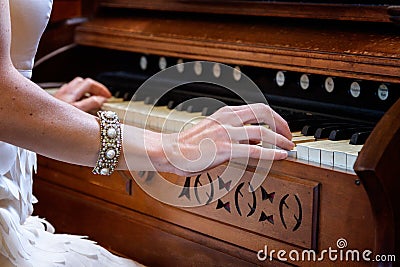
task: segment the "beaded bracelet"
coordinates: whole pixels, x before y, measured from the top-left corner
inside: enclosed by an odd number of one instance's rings
[[[107,175],[111,175],[116,167],[118,163],[119,158],[121,151],[122,138],[121,127],[118,117],[116,113],[112,111],[98,111],[97,114],[100,120],[100,135],[101,147],[99,153],[98,159],[96,165],[92,171],[94,174]]]

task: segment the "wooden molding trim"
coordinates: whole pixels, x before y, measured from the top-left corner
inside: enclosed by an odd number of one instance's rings
[[[180,18],[144,17],[137,16],[133,17],[119,17],[97,18],[77,28],[75,40],[78,44],[143,53],[157,54],[164,56],[174,56],[199,60],[219,61],[225,63],[270,68],[291,71],[295,71],[385,82],[400,82],[400,56],[399,49],[400,37],[397,32],[383,31],[379,33],[364,31],[355,31],[343,29],[318,27],[312,28],[302,25],[269,23],[202,20]]]

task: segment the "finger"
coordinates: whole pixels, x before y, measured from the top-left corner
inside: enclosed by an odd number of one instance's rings
[[[67,85],[73,88],[74,88],[84,81],[84,79],[80,77],[75,77],[73,80],[66,84]]]
[[[216,117],[226,120],[228,121],[224,121],[234,126],[241,126],[246,124],[257,123],[266,123],[272,126],[273,118],[272,109],[268,106],[264,104],[258,103],[257,104],[253,104],[242,106],[234,107],[228,106],[221,109],[221,112],[218,113]]]
[[[229,112],[236,111],[248,108],[248,105],[238,105],[236,106],[224,106],[221,108],[217,110],[217,112],[221,112],[224,113]]]
[[[281,134],[290,140],[292,139],[292,135],[290,131],[289,127],[286,121],[268,105],[260,103],[252,104],[245,106],[241,106],[241,108],[235,109],[234,112],[237,117],[235,118],[233,117],[231,121],[232,125],[239,126],[247,124],[258,123],[264,123],[269,125],[277,132]]]
[[[277,113],[273,110],[272,111],[272,112],[274,119],[275,124],[276,132],[281,134],[291,141],[292,138],[292,134],[290,130],[289,126],[286,120],[285,120]]]
[[[251,158],[265,160],[279,160],[284,159],[287,157],[288,153],[285,151],[277,149],[274,149],[264,148],[260,146],[251,145],[243,144],[233,144],[232,147],[232,158]]]
[[[274,132],[271,130],[263,126],[245,126],[243,127],[228,127],[227,130],[231,138],[235,141],[243,142],[244,141],[248,141],[252,142],[256,141],[261,142],[261,141],[266,142],[287,150],[291,150],[296,145],[292,142],[282,135]]]
[[[75,89],[76,86],[84,80],[80,77],[76,77],[75,79],[68,83],[63,84],[60,88],[60,89],[56,91],[54,95],[55,97],[68,103],[71,103],[75,101],[80,98],[76,97],[77,93]]]
[[[103,104],[107,101],[107,98],[100,96],[92,96],[79,101],[73,103],[74,106],[84,111],[88,112],[92,110],[96,110],[100,109]]]
[[[109,90],[102,84],[92,79],[88,78],[86,78],[81,82],[76,85],[76,89],[78,93],[80,98],[84,96],[86,94],[88,94],[96,96],[102,96],[108,98],[112,96]]]
[[[77,77],[68,83],[63,84],[57,92],[58,93],[62,92],[63,94],[67,93],[72,95],[76,95],[77,94],[76,89],[77,86],[84,81],[84,79],[80,77]]]

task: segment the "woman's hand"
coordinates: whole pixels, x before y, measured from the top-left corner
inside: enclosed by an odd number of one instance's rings
[[[97,111],[103,104],[107,99],[111,97],[111,93],[109,91],[104,85],[89,78],[85,79],[78,77],[68,83],[63,85],[54,95],[55,97],[76,107],[84,111],[89,112]]]
[[[224,162],[238,158],[250,158],[266,160],[279,160],[287,157],[287,152],[283,150],[290,150],[295,146],[291,141],[292,136],[289,128],[287,122],[267,105],[263,104],[252,104],[242,106],[224,107],[202,121],[197,125],[185,131],[176,134],[162,135],[162,145],[164,154],[168,163],[167,171],[176,173],[180,175],[191,175],[214,167]],[[254,144],[262,142],[270,144],[282,148],[276,149],[262,147]],[[269,125],[270,129],[262,125],[256,124],[264,124]]]

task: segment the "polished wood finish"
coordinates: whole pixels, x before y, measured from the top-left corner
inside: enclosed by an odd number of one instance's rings
[[[52,14],[50,18],[50,22],[56,22],[75,17],[79,17],[82,15],[81,12],[81,0],[55,0],[53,3]]]
[[[400,209],[397,207],[399,202],[400,182],[399,178],[400,170],[400,154],[399,150],[400,138],[400,100],[398,100],[377,125],[375,130],[368,139],[355,164],[354,168],[357,174],[361,179],[368,192],[369,200],[371,202],[374,214],[374,221],[379,227],[375,228],[375,246],[378,250],[378,253],[386,254],[395,252],[395,255],[400,255]]]
[[[247,261],[242,259],[244,255],[251,259],[252,253],[217,240],[209,240],[203,235],[130,209],[123,208],[112,203],[69,189],[64,186],[58,186],[37,178],[35,182],[35,191],[39,193],[42,202],[52,203],[51,209],[40,205],[36,206],[36,210],[54,223],[56,227],[64,233],[83,235],[97,241],[107,249],[122,256],[127,256],[149,266],[191,266],[195,265],[212,266],[257,266]],[[218,246],[224,249],[217,250]]]
[[[198,250],[191,247],[182,246],[177,253],[168,252],[167,256],[163,255],[156,259],[149,261],[151,244],[157,247],[162,245],[164,241],[149,237],[153,241],[140,244],[147,248],[137,250],[136,237],[123,230],[135,226],[132,222],[126,221],[114,227],[112,220],[120,221],[117,216],[109,222],[109,216],[113,217],[116,209],[120,212],[121,220],[138,218],[152,225],[157,225],[158,230],[187,239],[216,251],[240,258],[253,264],[269,266],[270,261],[261,262],[257,260],[257,252],[267,245],[269,249],[281,249],[302,251],[302,247],[290,243],[290,239],[275,239],[268,221],[258,222],[259,216],[249,216],[247,224],[233,221],[232,216],[239,217],[232,202],[231,215],[224,209],[216,209],[218,202],[196,208],[178,208],[161,203],[148,195],[124,172],[108,177],[93,176],[90,169],[66,164],[43,158],[39,158],[38,175],[35,179],[35,193],[40,202],[34,207],[37,213],[53,222],[58,230],[82,234],[86,233],[96,240],[118,252],[152,266],[161,266],[177,260],[182,260],[180,266],[196,266],[209,256],[199,256],[199,262],[184,263],[185,256]],[[310,183],[319,183],[319,205],[317,209],[317,251],[336,247],[336,240],[344,237],[352,248],[374,250],[374,236],[370,233],[375,226],[365,188],[357,183],[358,177],[350,173],[306,164],[299,161],[284,160],[273,164],[269,177],[284,177]],[[270,213],[272,204],[266,199],[257,206],[257,215],[263,211]],[[291,262],[297,266],[314,266],[319,262]],[[223,200],[224,202],[234,197],[236,186]],[[92,209],[92,200],[96,203],[96,214]],[[276,228],[280,225],[279,217],[275,217]],[[182,228],[179,232],[172,231],[171,228]],[[360,266],[361,262],[353,262],[354,266]],[[246,201],[241,205],[246,212]],[[329,266],[330,262],[327,257],[324,262]],[[100,216],[105,216],[105,220],[99,220]],[[130,231],[142,232],[138,228]],[[186,177],[180,177],[181,184]],[[68,199],[75,199],[71,205]],[[88,214],[93,214],[94,218],[90,219]],[[274,267],[279,261],[272,261]],[[62,202],[56,203],[60,197]],[[125,240],[124,245],[121,239]],[[264,225],[261,229],[259,225]]]
[[[76,27],[83,20],[73,20],[82,16],[82,5],[81,0],[54,0],[51,14],[49,23],[41,39],[38,50],[36,56],[36,61],[60,48],[73,43],[74,37],[74,31]]]
[[[167,16],[141,16],[135,13],[135,16],[104,17],[95,19],[78,28],[75,40],[77,44],[128,51],[203,60],[217,61],[225,63],[260,67],[361,79],[365,79],[386,82],[400,82],[400,61],[398,45],[400,41],[400,36],[397,29],[389,26],[369,26],[361,28],[343,24],[341,28],[324,23],[300,23],[296,22],[248,20],[236,19],[215,19]],[[376,27],[381,27],[378,32]]]
[[[296,3],[289,3],[285,1],[221,1],[199,0],[195,1],[167,0],[157,0],[151,1],[141,0],[137,1],[121,0],[99,0],[100,6],[109,7],[155,10],[202,13],[211,14],[223,14],[257,16],[265,17],[304,18],[358,21],[381,22],[391,22],[391,15],[389,11],[393,6],[380,2],[374,5],[342,4],[340,5],[332,3],[315,3],[304,1],[299,1]]]

